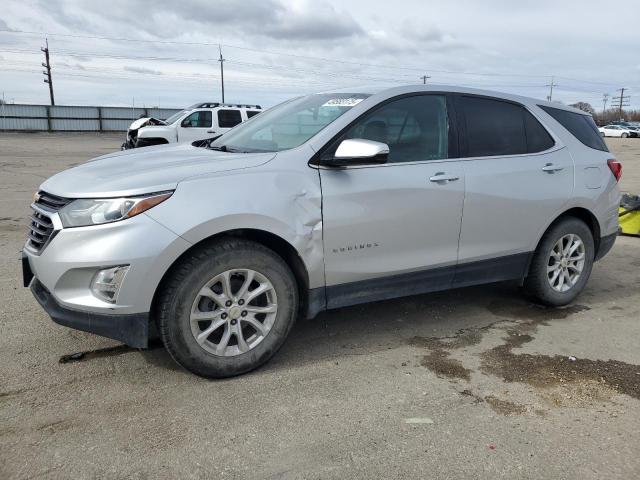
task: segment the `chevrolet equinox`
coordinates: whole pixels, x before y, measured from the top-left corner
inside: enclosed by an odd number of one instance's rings
[[[298,316],[312,318],[321,311],[361,303],[497,281],[517,280],[529,296],[545,305],[560,306],[571,302],[586,285],[594,263],[610,250],[617,235],[620,165],[608,150],[590,115],[566,106],[513,95],[454,87],[405,86],[372,93],[356,92],[315,94],[289,100],[260,114],[201,147],[186,145],[152,147],[109,154],[46,179],[34,197],[27,241],[22,256],[24,282],[55,323],[116,339],[136,348],[146,348],[150,337],[159,335],[171,356],[187,370],[206,377],[225,377],[245,373],[264,363],[279,350]]]

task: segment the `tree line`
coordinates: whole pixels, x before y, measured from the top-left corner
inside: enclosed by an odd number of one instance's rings
[[[622,109],[622,117],[620,114],[620,109],[613,107],[601,112],[596,112],[594,108],[587,102],[578,102],[568,106],[570,106],[579,109],[591,114],[598,125],[603,125],[617,121],[640,121],[640,110]]]

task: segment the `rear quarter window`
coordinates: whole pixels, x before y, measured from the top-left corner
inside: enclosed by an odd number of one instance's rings
[[[609,151],[592,117],[588,115],[584,115],[556,108],[540,105],[538,106],[547,113],[559,123],[584,145],[594,149],[607,152]]]
[[[542,124],[527,110],[523,109],[524,117],[526,138],[527,140],[528,153],[532,153],[541,152],[552,148],[555,144],[554,140]]]

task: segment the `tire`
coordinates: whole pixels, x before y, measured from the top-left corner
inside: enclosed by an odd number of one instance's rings
[[[574,217],[565,217],[552,225],[543,236],[534,254],[524,285],[525,293],[541,303],[550,306],[561,306],[566,305],[573,301],[583,289],[587,282],[591,273],[595,255],[594,240],[590,228],[581,220]],[[584,256],[581,270],[574,283],[568,282],[562,272],[566,268],[569,276],[575,276],[581,261],[571,260],[567,263],[574,266],[567,268],[557,256],[558,242],[563,238],[568,244],[571,234],[583,243],[571,256],[567,255],[567,259],[571,258],[576,259],[580,256],[579,251],[582,250]],[[558,269],[560,272],[557,277],[553,277]],[[553,271],[547,270],[555,267]]]
[[[298,290],[295,278],[285,261],[273,251],[255,242],[231,238],[213,242],[195,251],[173,268],[159,295],[157,306],[157,320],[161,338],[165,347],[173,359],[184,368],[200,376],[210,378],[222,378],[243,374],[261,366],[271,358],[283,344],[295,322],[298,310]],[[240,294],[250,272],[252,276],[248,283],[267,288],[266,292],[249,301],[250,296],[258,291],[256,287],[246,292],[247,302],[243,305],[241,300],[233,299],[233,307],[219,300],[228,298],[222,284],[226,277],[231,299]],[[272,310],[275,302],[276,312],[248,314],[241,308]],[[195,315],[218,315],[215,320],[193,321]],[[224,324],[205,337],[206,330],[214,327],[214,321]],[[260,319],[261,331],[254,327],[256,319]],[[196,334],[205,339],[200,343],[196,339]],[[208,287],[209,283],[217,279],[221,281]],[[208,297],[212,291],[216,301]],[[267,306],[256,305],[257,301]]]
[[[628,134],[626,133],[622,133],[621,136],[621,138],[627,138],[628,136]]]

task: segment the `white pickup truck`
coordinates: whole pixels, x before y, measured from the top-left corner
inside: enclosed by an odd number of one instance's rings
[[[223,104],[215,102],[204,102],[195,104],[173,115],[165,120],[153,118],[141,118],[133,122],[128,129],[126,140],[122,145],[122,150],[160,144],[192,142],[217,137],[236,125],[263,111],[259,105],[231,104]]]

